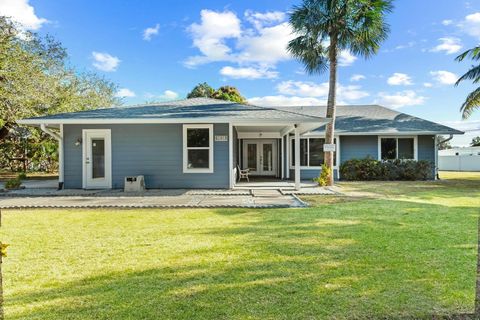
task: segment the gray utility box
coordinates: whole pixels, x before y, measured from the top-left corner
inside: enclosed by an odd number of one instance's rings
[[[143,174],[138,176],[129,176],[125,177],[124,188],[124,192],[141,192],[145,190],[145,183]]]

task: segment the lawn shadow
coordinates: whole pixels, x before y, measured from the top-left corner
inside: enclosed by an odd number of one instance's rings
[[[8,318],[13,319],[225,319],[237,318],[278,319],[401,319],[426,318],[434,312],[441,316],[470,310],[464,305],[473,305],[473,291],[475,284],[475,260],[470,264],[473,237],[454,227],[474,216],[472,208],[453,208],[444,206],[402,201],[369,200],[351,203],[347,202],[326,207],[297,210],[287,209],[215,209],[213,213],[230,220],[228,224],[192,229],[191,235],[209,236],[222,245],[182,252],[196,258],[167,268],[159,260],[157,265],[141,270],[103,273],[100,269],[97,275],[46,288],[39,287],[6,299]],[[471,300],[471,304],[463,301],[466,297]],[[460,305],[462,310],[451,310]]]

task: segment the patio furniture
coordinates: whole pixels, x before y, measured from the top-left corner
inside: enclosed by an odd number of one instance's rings
[[[250,169],[244,169],[242,170],[237,164],[238,178],[239,176],[238,181],[239,181],[243,178],[245,178],[249,183],[249,177]]]

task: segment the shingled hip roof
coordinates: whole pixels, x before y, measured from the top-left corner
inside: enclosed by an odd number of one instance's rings
[[[80,124],[97,123],[196,123],[202,122],[219,123],[248,124],[315,123],[319,125],[313,132],[323,132],[329,120],[325,118],[326,106],[265,107],[242,104],[220,100],[204,98],[195,98],[155,104],[124,107],[116,107],[50,115],[19,120],[19,124],[35,125],[46,124],[50,125],[76,123]],[[377,105],[363,105],[361,106],[337,106],[335,132],[340,135],[375,134],[463,134],[463,132],[446,126]]]
[[[248,123],[252,122],[261,123],[275,123],[280,122],[301,123],[306,122],[324,124],[330,122],[324,118],[313,115],[307,115],[288,110],[284,110],[268,107],[262,107],[242,104],[220,100],[203,98],[195,98],[157,104],[132,106],[130,107],[116,107],[50,115],[25,119],[19,121],[20,124],[33,124],[46,123],[50,124],[71,123],[127,123],[130,121],[137,123],[147,123],[158,122],[171,123],[194,122],[212,122],[219,123],[223,122]]]

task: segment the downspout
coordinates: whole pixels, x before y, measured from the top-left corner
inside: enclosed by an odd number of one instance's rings
[[[452,138],[453,140],[453,134],[450,134],[450,136],[444,140],[440,141],[437,141],[435,147],[435,167],[436,179],[439,180],[441,180],[440,179],[438,171],[438,146],[443,143],[450,141]],[[437,139],[437,136],[436,137]]]
[[[48,128],[47,128],[45,124],[41,124],[40,126],[41,130],[49,135],[58,141],[59,145],[59,181],[58,190],[64,189],[63,188],[64,182],[64,158],[63,137],[63,125],[60,125],[60,135],[57,133],[52,131]]]

